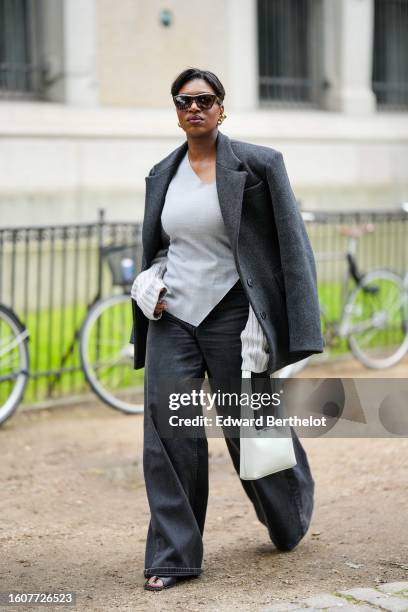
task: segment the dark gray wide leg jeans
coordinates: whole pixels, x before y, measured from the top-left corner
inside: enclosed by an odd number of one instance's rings
[[[160,397],[161,381],[185,379],[204,380],[206,371],[209,379],[240,379],[242,362],[240,333],[245,326],[248,316],[249,302],[239,281],[196,328],[165,311],[159,320],[149,322],[146,352],[143,468],[147,495],[151,514],[147,536],[144,574],[146,578],[153,575],[168,576],[198,575],[202,572],[203,546],[202,540],[208,499],[208,446],[206,437],[169,438],[160,436],[159,410],[168,410],[168,405],[163,408]],[[252,481],[240,481],[254,508],[258,519],[267,528],[271,541],[280,550],[289,550],[295,547],[305,534],[309,526],[313,509],[314,483],[306,454],[293,428],[291,428],[297,462],[295,467]],[[226,443],[235,469],[239,477],[239,438],[226,438]]]

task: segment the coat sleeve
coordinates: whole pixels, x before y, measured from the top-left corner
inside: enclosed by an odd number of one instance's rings
[[[136,298],[136,292],[134,287],[132,287],[131,303],[132,311],[132,316],[133,322],[129,342],[135,345],[134,360],[134,366],[136,370],[143,365],[137,365],[138,363],[143,364],[144,360],[144,350],[142,350],[140,356],[136,357],[136,335],[142,336],[146,336],[148,327],[148,320],[144,313],[137,303]],[[143,251],[142,257],[141,268],[142,272],[147,271],[146,258]],[[153,176],[155,169],[155,165],[150,170],[148,176]],[[160,251],[157,255],[160,255]]]
[[[319,303],[318,299],[316,266],[312,249],[305,225],[289,180],[282,153],[274,150],[274,154],[266,167],[266,175],[271,197],[279,243],[280,257],[284,280],[289,333],[289,352],[309,351],[322,352],[324,345],[321,329]]]

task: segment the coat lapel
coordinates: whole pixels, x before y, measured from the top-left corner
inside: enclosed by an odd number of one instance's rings
[[[241,216],[243,193],[248,173],[244,170],[239,170],[242,166],[242,162],[235,154],[232,149],[229,137],[218,131],[217,144],[216,175],[216,184],[220,207],[224,222],[227,234],[229,238],[233,253],[237,256],[237,245]]]
[[[248,172],[240,170],[241,162],[232,149],[229,137],[218,131],[216,143],[216,185],[221,212],[233,252],[236,254],[242,206],[243,192]],[[162,169],[158,168],[157,173],[145,178],[146,184],[145,214],[143,222],[143,230],[142,235],[146,266],[149,267],[151,261],[160,247],[161,240],[160,219],[168,186],[187,150],[187,141],[186,141],[171,153]]]

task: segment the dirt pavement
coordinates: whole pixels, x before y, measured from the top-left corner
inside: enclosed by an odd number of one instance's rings
[[[1,456],[0,591],[74,590],[77,594],[77,610],[206,610],[211,611],[254,610],[294,597],[301,599],[313,594],[364,585],[373,586],[380,583],[407,580],[408,540],[407,502],[408,439],[301,439],[308,453],[316,484],[315,508],[311,527],[297,548],[290,552],[278,552],[268,538],[266,528],[260,524],[232,466],[223,440],[210,438],[210,494],[204,542],[205,552],[202,577],[159,594],[142,590],[144,545],[149,513],[142,476],[142,416],[121,415],[99,404],[94,405],[17,413],[0,431]]]

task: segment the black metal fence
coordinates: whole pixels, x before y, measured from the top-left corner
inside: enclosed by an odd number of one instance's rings
[[[0,228],[0,302],[12,308],[28,328],[30,335],[30,380],[25,397],[26,403],[81,394],[87,389],[80,365],[78,346],[78,332],[89,308],[97,299],[122,290],[115,285],[103,254],[107,245],[128,246],[135,248],[136,271],[141,267],[141,224],[127,222],[107,223],[102,215],[96,223],[42,227]],[[343,234],[344,228],[372,224],[373,230],[361,237],[358,242],[357,259],[361,273],[377,267],[387,267],[402,275],[408,270],[408,214],[400,210],[382,212],[304,213],[305,219],[317,262],[320,295],[331,313],[335,316],[338,310],[337,287],[343,280],[347,267],[345,256],[350,238]]]
[[[344,230],[352,228],[357,229],[367,225],[369,230],[358,239],[356,255],[361,272],[366,272],[374,268],[389,268],[402,277],[408,270],[408,211],[401,207],[395,210],[328,212],[303,213],[308,226],[308,232],[312,242],[318,270],[319,282],[332,281],[340,278],[347,268],[345,254],[350,244],[350,238]]]
[[[26,403],[81,393],[86,387],[80,365],[78,346],[78,333],[88,309],[100,298],[122,290],[115,283],[103,252],[108,245],[132,246],[136,263],[136,269],[140,269],[141,257],[140,223],[106,223],[102,212],[98,222],[74,225],[10,228],[0,229],[0,302],[12,308],[28,329],[30,334],[30,380],[25,396]]]
[[[304,213],[305,217],[309,216],[308,231],[313,246],[317,267],[320,303],[327,318],[321,324],[334,323],[332,331],[340,320],[350,291],[354,289],[355,283],[350,276],[347,253],[352,253],[357,266],[356,272],[359,277],[375,269],[388,269],[403,278],[408,270],[408,213],[402,209],[392,211],[367,211],[333,212],[329,213],[317,212],[312,214]],[[347,342],[338,338],[331,350],[333,356],[349,351]],[[357,235],[362,229],[362,236]]]

